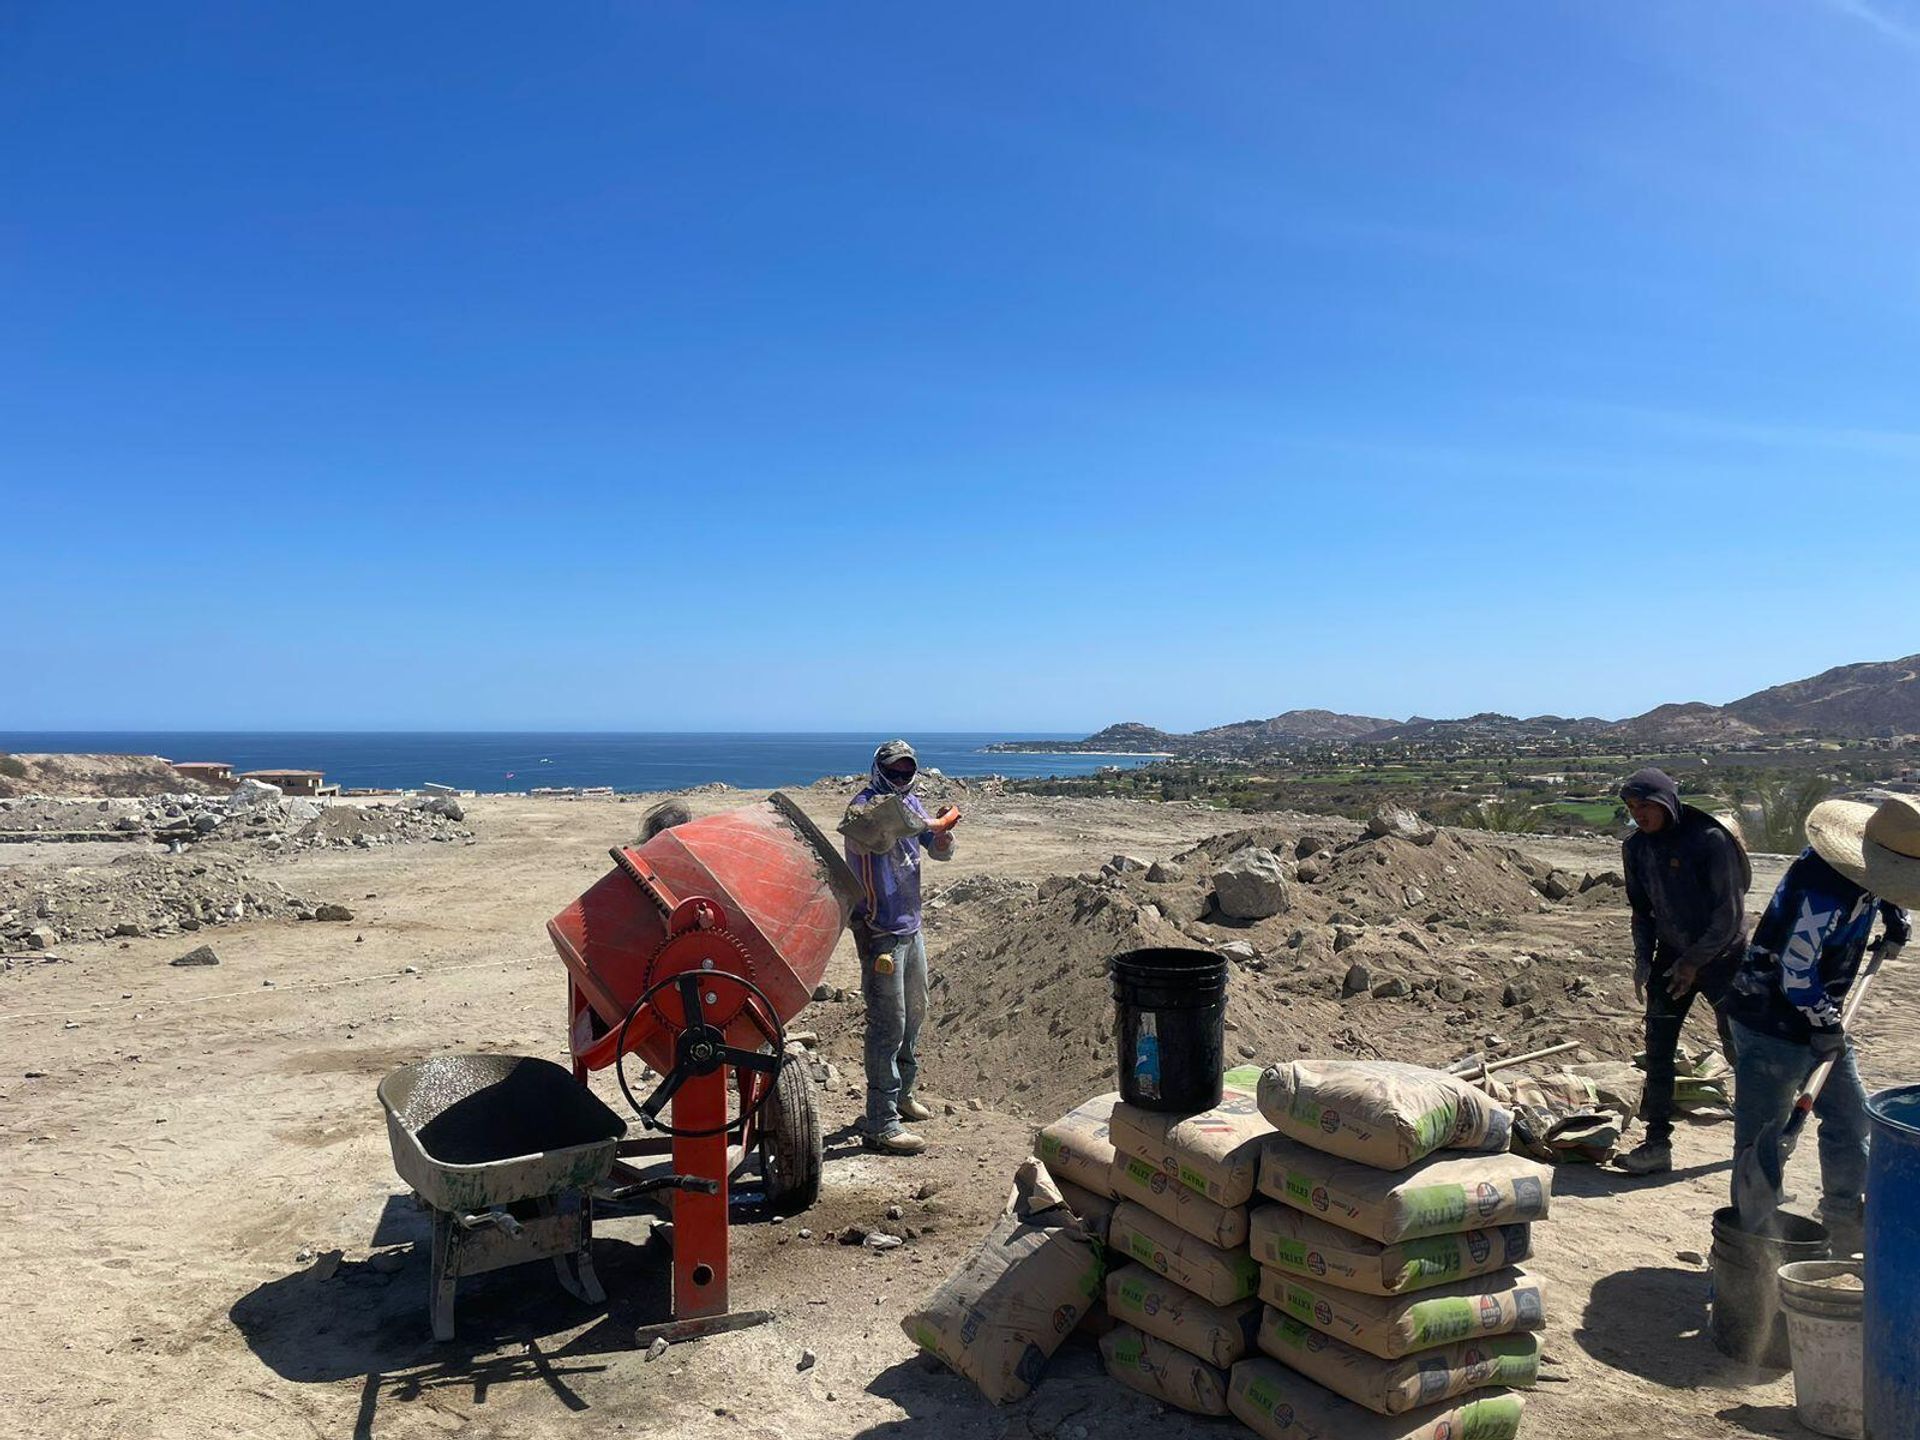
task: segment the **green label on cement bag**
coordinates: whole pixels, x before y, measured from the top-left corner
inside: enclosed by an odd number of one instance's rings
[[[1472,1301],[1462,1298],[1446,1298],[1417,1302],[1409,1309],[1408,1318],[1411,1323],[1413,1349],[1424,1349],[1467,1337],[1477,1332],[1476,1307]]]
[[[1278,1265],[1298,1270],[1305,1268],[1307,1247],[1304,1242],[1274,1237],[1267,1240],[1267,1250],[1269,1258]]]
[[[1206,1198],[1212,1198],[1211,1188],[1205,1176],[1181,1161],[1178,1170],[1177,1178],[1182,1185]]]
[[[1285,1173],[1285,1182],[1284,1187],[1288,1198],[1297,1202],[1301,1208],[1312,1208],[1312,1195],[1314,1184],[1312,1178],[1300,1172],[1289,1169]]]
[[[1124,1281],[1118,1289],[1117,1298],[1123,1306],[1132,1310],[1143,1312],[1149,1287],[1143,1280],[1137,1278]]]
[[[1042,1134],[1039,1138],[1039,1149],[1040,1157],[1044,1160],[1057,1159],[1064,1146],[1060,1139],[1052,1135]]]
[[[1127,1250],[1138,1259],[1157,1269],[1164,1269],[1164,1259],[1156,1259],[1157,1249],[1153,1242],[1146,1237],[1138,1234],[1129,1234],[1127,1238]]]
[[[1517,1434],[1522,1411],[1522,1402],[1518,1397],[1507,1395],[1478,1400],[1465,1404],[1456,1412],[1460,1420],[1459,1440],[1512,1440]]]
[[[1149,1369],[1144,1360],[1144,1344],[1139,1338],[1117,1340],[1113,1346],[1113,1360],[1126,1367],[1144,1371]]]
[[[1401,1272],[1405,1277],[1425,1280],[1457,1274],[1463,1269],[1462,1237],[1458,1235],[1444,1235],[1421,1240],[1403,1242],[1400,1248],[1406,1260]]]
[[[1419,1147],[1423,1153],[1439,1148],[1454,1137],[1460,1116],[1455,1105],[1451,1102],[1425,1113],[1416,1120],[1414,1128]]]
[[[1137,1157],[1126,1157],[1124,1171],[1128,1178],[1144,1188],[1151,1189],[1153,1180],[1161,1173],[1149,1162]]]
[[[1403,1198],[1408,1210],[1408,1220],[1402,1233],[1456,1231],[1467,1220],[1469,1211],[1467,1195],[1463,1187],[1457,1184],[1441,1184],[1417,1189],[1406,1193]]]

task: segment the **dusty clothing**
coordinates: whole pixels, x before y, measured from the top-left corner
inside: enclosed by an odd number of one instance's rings
[[[854,918],[878,934],[903,937],[916,934],[921,928],[920,863],[923,848],[937,860],[951,859],[953,852],[952,832],[941,834],[929,830],[930,817],[909,783],[901,788],[886,776],[883,766],[913,752],[901,742],[890,742],[878,749],[871,767],[869,784],[854,796],[840,825],[847,860],[861,882],[865,893]]]
[[[1761,919],[1734,982],[1727,1006],[1742,1026],[1788,1041],[1807,1045],[1817,1032],[1839,1032],[1845,999],[1857,975],[1877,910],[1889,941],[1902,945],[1911,937],[1907,912],[1872,895],[1809,848],[1788,868]]]
[[[1715,818],[1692,806],[1680,805],[1678,819],[1656,832],[1634,831],[1623,844],[1623,862],[1637,967],[1660,975],[1682,965],[1698,970],[1697,987],[1717,1004],[1724,994],[1746,945],[1744,898],[1751,881],[1751,866],[1741,845]]]

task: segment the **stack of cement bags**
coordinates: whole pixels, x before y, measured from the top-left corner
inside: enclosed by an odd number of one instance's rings
[[[1277,1133],[1261,1143],[1257,1190],[1268,1200],[1251,1211],[1248,1238],[1265,1307],[1256,1343],[1264,1356],[1240,1361],[1230,1375],[1228,1409],[1268,1440],[1433,1440],[1470,1434],[1478,1440],[1506,1440],[1517,1431],[1523,1400],[1506,1388],[1480,1395],[1488,1387],[1528,1387],[1536,1379],[1544,1304],[1541,1283],[1517,1266],[1531,1253],[1531,1223],[1548,1215],[1551,1169],[1507,1152],[1512,1118],[1504,1108],[1459,1078],[1419,1067],[1355,1061],[1300,1061],[1268,1068],[1259,1078],[1258,1108]]]

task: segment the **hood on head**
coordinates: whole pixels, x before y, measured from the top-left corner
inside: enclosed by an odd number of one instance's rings
[[[876,751],[869,772],[875,785],[884,791],[903,794],[911,791],[918,778],[917,756],[912,746],[902,738],[883,743]],[[904,786],[897,786],[883,773],[886,766],[897,762],[902,759],[913,759],[917,767],[914,779]]]
[[[1678,822],[1681,817],[1681,803],[1678,785],[1668,774],[1656,768],[1649,767],[1636,772],[1621,785],[1618,793],[1621,799],[1649,800],[1658,803],[1667,810],[1672,820]]]

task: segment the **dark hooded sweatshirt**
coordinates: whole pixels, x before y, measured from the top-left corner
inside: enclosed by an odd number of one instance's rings
[[[1636,963],[1665,974],[1681,964],[1697,968],[1696,988],[1717,1004],[1724,996],[1746,948],[1744,899],[1751,882],[1751,867],[1743,848],[1721,823],[1703,811],[1681,803],[1674,783],[1659,771],[1642,771],[1629,781],[1627,789],[1663,805],[1674,819],[1657,832],[1634,831],[1623,844],[1623,865],[1631,910]]]

